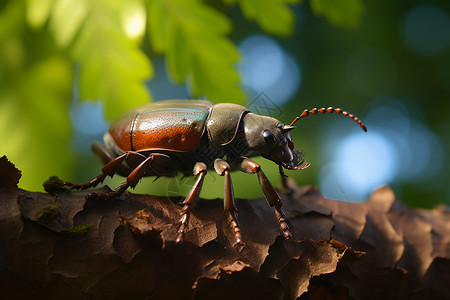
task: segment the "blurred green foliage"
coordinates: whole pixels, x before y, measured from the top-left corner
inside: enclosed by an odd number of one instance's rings
[[[236,45],[227,35],[234,29],[231,20],[222,12],[227,9],[219,2],[209,4],[202,1],[159,0],[12,0],[1,2],[0,8],[0,153],[9,157],[23,172],[20,186],[25,189],[42,190],[42,182],[50,176],[57,175],[63,178],[73,178],[73,168],[80,164],[72,151],[70,142],[72,129],[68,112],[73,99],[72,92],[76,81],[80,100],[103,101],[106,119],[110,120],[130,108],[151,101],[151,94],[144,82],[153,76],[151,57],[153,52],[166,56],[169,75],[176,82],[182,84],[187,83],[194,97],[205,96],[214,101],[232,101],[243,104],[246,95],[241,85],[236,63],[241,59]],[[282,36],[292,34],[296,18],[289,5],[298,4],[298,0],[257,1],[253,0],[224,0],[227,7],[238,5],[249,20],[254,21],[269,33]],[[317,12],[322,13],[327,4],[323,2]],[[151,50],[145,51],[143,46],[149,42]],[[335,21],[335,14],[323,13]],[[222,6],[222,11],[213,6]]]
[[[407,12],[419,5],[428,4],[425,0],[403,2],[348,0],[204,0],[7,0],[0,3],[0,155],[6,155],[24,172],[19,187],[31,190],[42,190],[42,182],[54,175],[73,181],[85,181],[96,175],[102,166],[93,156],[85,157],[75,151],[73,145],[73,130],[68,111],[75,100],[102,101],[106,120],[111,120],[130,108],[153,100],[147,83],[156,75],[152,64],[158,56],[164,56],[168,76],[175,83],[188,86],[191,98],[204,97],[216,102],[234,102],[244,104],[251,97],[245,89],[236,65],[243,59],[236,45],[250,35],[263,33],[274,36],[280,45],[301,64],[302,87],[285,109],[282,121],[291,120],[305,108],[317,106],[343,106],[362,117],[375,107],[374,100],[387,91],[405,103],[415,117],[419,116],[442,140],[444,149],[449,149],[448,100],[450,81],[444,81],[450,65],[449,52],[420,56],[410,53],[401,38],[402,22]],[[308,119],[299,129],[293,132],[296,145],[312,154],[306,158],[314,164],[307,172],[287,172],[301,184],[315,184],[322,158],[319,154],[318,134],[325,132],[330,122],[310,123]],[[394,183],[395,190],[414,205],[429,206],[440,201],[438,196],[450,192],[442,182],[450,180],[449,176],[441,171],[426,189],[420,189],[426,184]],[[239,197],[254,197],[260,194],[247,194],[245,190],[259,191],[257,180],[251,176],[235,173],[232,177]],[[168,186],[173,185],[183,193],[188,191],[191,179],[174,179],[153,186],[156,193],[167,194]],[[224,182],[209,174],[202,197],[220,197]],[[280,179],[274,164],[261,158],[260,162],[270,179],[275,183]],[[388,52],[388,65],[376,64],[365,58]],[[115,177],[105,183],[115,186],[124,179]],[[350,80],[347,72],[359,71]],[[441,5],[441,0],[432,0],[431,4]],[[450,167],[446,159],[442,171]],[[418,203],[425,198],[428,203]]]
[[[70,175],[73,158],[69,153],[68,147],[71,136],[71,125],[68,115],[73,77],[73,66],[57,46],[52,42],[52,38],[47,31],[34,32],[25,21],[25,11],[26,7],[24,1],[12,1],[2,6],[0,17],[0,146],[0,153],[9,157],[24,173],[21,183],[23,188],[40,189],[42,179],[53,174]]]
[[[301,0],[276,0],[270,1],[248,0],[225,0],[223,1],[229,5],[233,5],[238,3],[244,15],[247,19],[256,21],[265,32],[279,36],[288,36],[293,33],[295,21],[295,15],[292,11],[286,4],[292,4],[290,5],[298,4]]]
[[[342,26],[350,28],[354,28],[359,24],[363,6],[359,0],[311,0],[310,3],[311,7],[315,14],[324,16],[333,24]]]
[[[189,80],[193,95],[207,95],[208,99],[215,100],[227,98],[242,102],[244,97],[243,90],[238,86],[240,78],[235,66],[240,57],[237,48],[226,36],[231,30],[231,24],[228,18],[219,12],[197,0],[193,1],[173,0],[168,1],[162,0],[148,1],[148,27],[149,37],[154,50],[158,53],[163,54],[167,57],[167,63],[170,75],[174,81],[181,84]]]

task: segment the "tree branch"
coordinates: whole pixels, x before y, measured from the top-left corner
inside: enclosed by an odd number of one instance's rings
[[[395,199],[393,192],[386,186],[374,192],[368,201],[360,204],[340,202],[326,199],[312,187],[298,187],[290,180],[291,196],[282,194],[284,206],[294,239],[286,240],[280,236],[273,209],[267,205],[264,199],[237,200],[240,224],[245,245],[243,249],[233,249],[234,235],[229,224],[224,223],[222,200],[201,200],[192,211],[183,246],[175,243],[180,212],[180,206],[167,198],[126,193],[119,199],[111,201],[85,201],[86,192],[53,191],[53,195],[26,191],[16,188],[21,173],[4,157],[0,159],[0,286],[3,296],[19,299],[59,299],[64,298],[93,299],[212,299],[249,298],[258,299],[347,299],[450,298],[450,214],[443,209],[426,210],[409,208]],[[96,191],[104,192],[110,189],[105,187]]]

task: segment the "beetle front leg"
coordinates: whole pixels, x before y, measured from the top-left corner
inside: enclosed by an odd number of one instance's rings
[[[257,174],[260,186],[264,195],[266,200],[271,207],[275,207],[275,212],[277,220],[279,224],[284,237],[288,239],[292,237],[291,233],[289,232],[289,228],[286,222],[286,216],[282,209],[282,204],[281,199],[278,193],[272,185],[264,173],[261,169],[260,165],[254,161],[248,158],[243,157],[235,162],[236,167],[240,170],[246,173],[251,174]]]
[[[227,162],[221,159],[216,159],[214,163],[214,167],[216,172],[221,176],[225,176],[224,189],[224,210],[232,227],[233,231],[235,235],[235,241],[233,246],[243,246],[241,232],[237,218],[237,209],[235,203],[234,194],[231,179],[230,172],[231,168]]]
[[[288,184],[288,177],[285,173],[282,166],[280,164],[279,167],[279,172],[281,177],[282,185],[283,189],[284,187],[284,191],[286,195],[290,196],[292,195],[294,191],[292,187]]]
[[[191,207],[195,204],[199,197],[203,182],[205,176],[207,172],[207,168],[205,164],[201,162],[197,162],[193,169],[193,174],[198,176],[196,183],[193,186],[183,202],[182,201],[183,207],[182,212],[180,220],[181,224],[178,230],[178,234],[175,242],[179,244],[183,242],[184,234],[189,220],[190,212]]]

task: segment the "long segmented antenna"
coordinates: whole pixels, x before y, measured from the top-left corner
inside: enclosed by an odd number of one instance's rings
[[[304,117],[307,117],[310,113],[315,115],[319,112],[323,114],[327,112],[330,113],[336,112],[336,113],[344,115],[342,116],[347,116],[357,122],[364,131],[367,132],[367,128],[366,127],[359,118],[339,108],[327,107],[329,108],[319,108],[321,109],[314,108],[310,110],[305,109],[302,114],[298,117],[296,117],[290,125],[291,126],[292,126],[300,119]]]

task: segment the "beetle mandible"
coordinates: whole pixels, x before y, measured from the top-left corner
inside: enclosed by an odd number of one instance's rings
[[[236,104],[228,103],[215,104],[207,100],[167,100],[140,106],[127,112],[113,122],[104,136],[105,147],[99,143],[93,143],[92,149],[100,158],[105,165],[102,169],[102,173],[85,184],[63,183],[73,189],[85,189],[96,186],[109,176],[116,174],[126,177],[126,181],[111,192],[102,194],[90,193],[86,197],[90,199],[107,199],[119,197],[129,187],[134,188],[143,176],[175,176],[180,172],[187,176],[197,176],[197,180],[182,203],[181,217],[176,242],[181,244],[188,224],[191,207],[198,199],[207,170],[213,170],[224,177],[224,209],[234,233],[235,245],[243,244],[239,225],[230,174],[231,170],[239,170],[249,174],[256,174],[264,196],[269,205],[275,208],[275,212],[282,234],[287,238],[291,237],[279,195],[257,163],[249,157],[261,156],[274,162],[279,166],[279,171],[285,181],[284,168],[290,170],[299,170],[307,168],[310,164],[304,160],[304,152],[296,150],[289,131],[295,128],[294,124],[301,118],[311,114],[335,112],[347,116],[357,122],[363,130],[367,131],[365,125],[355,116],[338,108],[304,110],[302,114],[293,120],[290,125],[285,125],[274,118],[253,113],[244,107]]]

